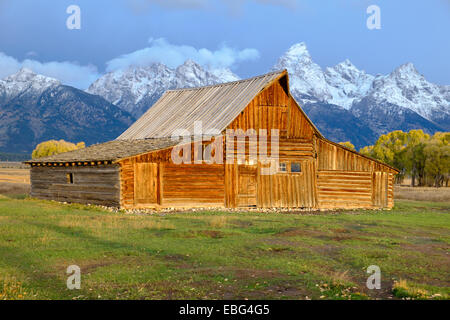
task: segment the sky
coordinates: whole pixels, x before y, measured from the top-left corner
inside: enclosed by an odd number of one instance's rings
[[[282,54],[292,45],[299,42],[305,42],[314,61],[323,68],[334,65],[348,58],[355,66],[372,74],[388,74],[401,64],[412,62],[418,71],[431,82],[448,85],[450,81],[450,0],[210,0],[0,0],[0,79],[26,66],[36,72],[57,78],[64,83],[84,89],[102,74],[132,65],[144,65],[154,62],[162,62],[171,67],[175,67],[190,58],[205,66],[212,67],[227,67],[243,78],[268,72]],[[381,28],[369,30],[366,24],[368,17],[367,8],[371,5],[377,5],[380,9]],[[80,9],[80,29],[68,29],[66,22],[73,12],[66,13],[70,5],[77,5]]]

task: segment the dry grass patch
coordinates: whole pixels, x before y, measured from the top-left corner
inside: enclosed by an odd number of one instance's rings
[[[450,187],[443,187],[439,188],[431,187],[415,187],[399,186],[395,186],[394,193],[395,199],[403,199],[420,201],[441,202],[450,202]]]
[[[31,291],[24,288],[21,282],[14,278],[0,278],[0,300],[17,300],[30,299],[33,294]]]
[[[30,190],[30,185],[28,184],[20,183],[0,182],[0,194],[9,195],[29,194]]]
[[[228,223],[229,218],[225,216],[215,216],[211,218],[209,223],[212,228],[224,228]]]
[[[426,289],[403,279],[394,282],[392,290],[393,293],[396,297],[406,299],[449,299],[449,295],[446,293],[433,293]]]

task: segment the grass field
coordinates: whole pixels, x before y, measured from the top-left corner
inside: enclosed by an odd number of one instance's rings
[[[450,218],[450,189],[396,187],[396,198],[420,199],[428,201],[396,200],[396,209],[389,211],[349,211],[302,215],[283,213],[207,212],[203,211],[145,215],[107,212],[98,208],[78,205],[66,205],[26,198],[29,189],[29,171],[8,163],[8,167],[0,168],[0,211],[0,299],[275,299],[374,299],[421,298],[448,299],[450,294]],[[382,282],[381,290],[369,290],[366,286],[368,265],[377,265],[381,268]],[[73,264],[80,266],[82,278],[80,290],[68,290],[66,268]]]
[[[450,237],[450,204],[445,202],[438,203],[405,201],[397,201],[395,209],[390,211],[354,211],[303,215],[297,214],[219,212],[185,212],[166,214],[143,215],[107,212],[97,208],[78,205],[68,205],[19,197],[0,196],[0,298],[9,299],[270,299],[291,299],[444,298],[449,299],[450,271],[449,245]],[[381,268],[382,284],[381,290],[366,289],[366,267],[377,264]],[[81,268],[81,290],[66,289],[66,268],[73,263]]]

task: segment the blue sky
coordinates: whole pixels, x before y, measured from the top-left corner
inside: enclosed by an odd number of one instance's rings
[[[305,41],[314,61],[323,67],[334,65],[348,58],[359,68],[373,74],[388,73],[401,64],[412,61],[418,70],[430,81],[441,84],[450,84],[450,0],[444,0],[319,0],[114,0],[0,0],[0,78],[26,64],[38,72],[62,78],[63,82],[81,87],[85,87],[98,76],[107,71],[122,67],[129,61],[144,64],[156,60],[175,65],[181,58],[190,57],[204,64],[229,67],[242,78],[267,72],[276,62],[279,56],[293,44]],[[66,29],[66,8],[74,3],[81,8],[81,30]],[[367,6],[377,4],[381,10],[381,30],[369,30],[366,26]]]

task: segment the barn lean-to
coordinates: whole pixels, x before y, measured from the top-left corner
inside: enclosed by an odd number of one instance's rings
[[[65,153],[27,161],[31,166],[31,195],[38,198],[72,202],[99,204],[124,208],[211,207],[279,207],[324,209],[347,208],[391,208],[393,204],[393,187],[394,177],[398,170],[379,161],[369,158],[326,139],[308,118],[289,92],[289,81],[287,71],[283,70],[252,78],[218,85],[188,89],[169,90],[139,119],[116,140]],[[250,157],[251,139],[246,140],[244,152],[238,148],[238,143],[226,135],[229,130],[247,132],[252,128],[256,134],[256,160]],[[264,169],[273,164],[260,160],[263,148],[260,141],[267,141],[267,153],[271,155],[273,132],[277,132],[278,139],[276,143],[278,154],[275,171],[270,174],[263,174]],[[194,163],[199,153],[203,153],[213,143],[215,147],[213,156],[220,155],[221,160],[214,163]],[[190,150],[189,163],[176,164],[173,160],[173,150],[183,144]],[[201,123],[204,133],[214,128],[220,135],[199,137],[194,136],[196,123]],[[185,132],[183,140],[171,138],[172,134],[181,128]],[[233,143],[233,148],[227,149],[227,143]],[[229,153],[230,149],[234,159],[229,159]]]

